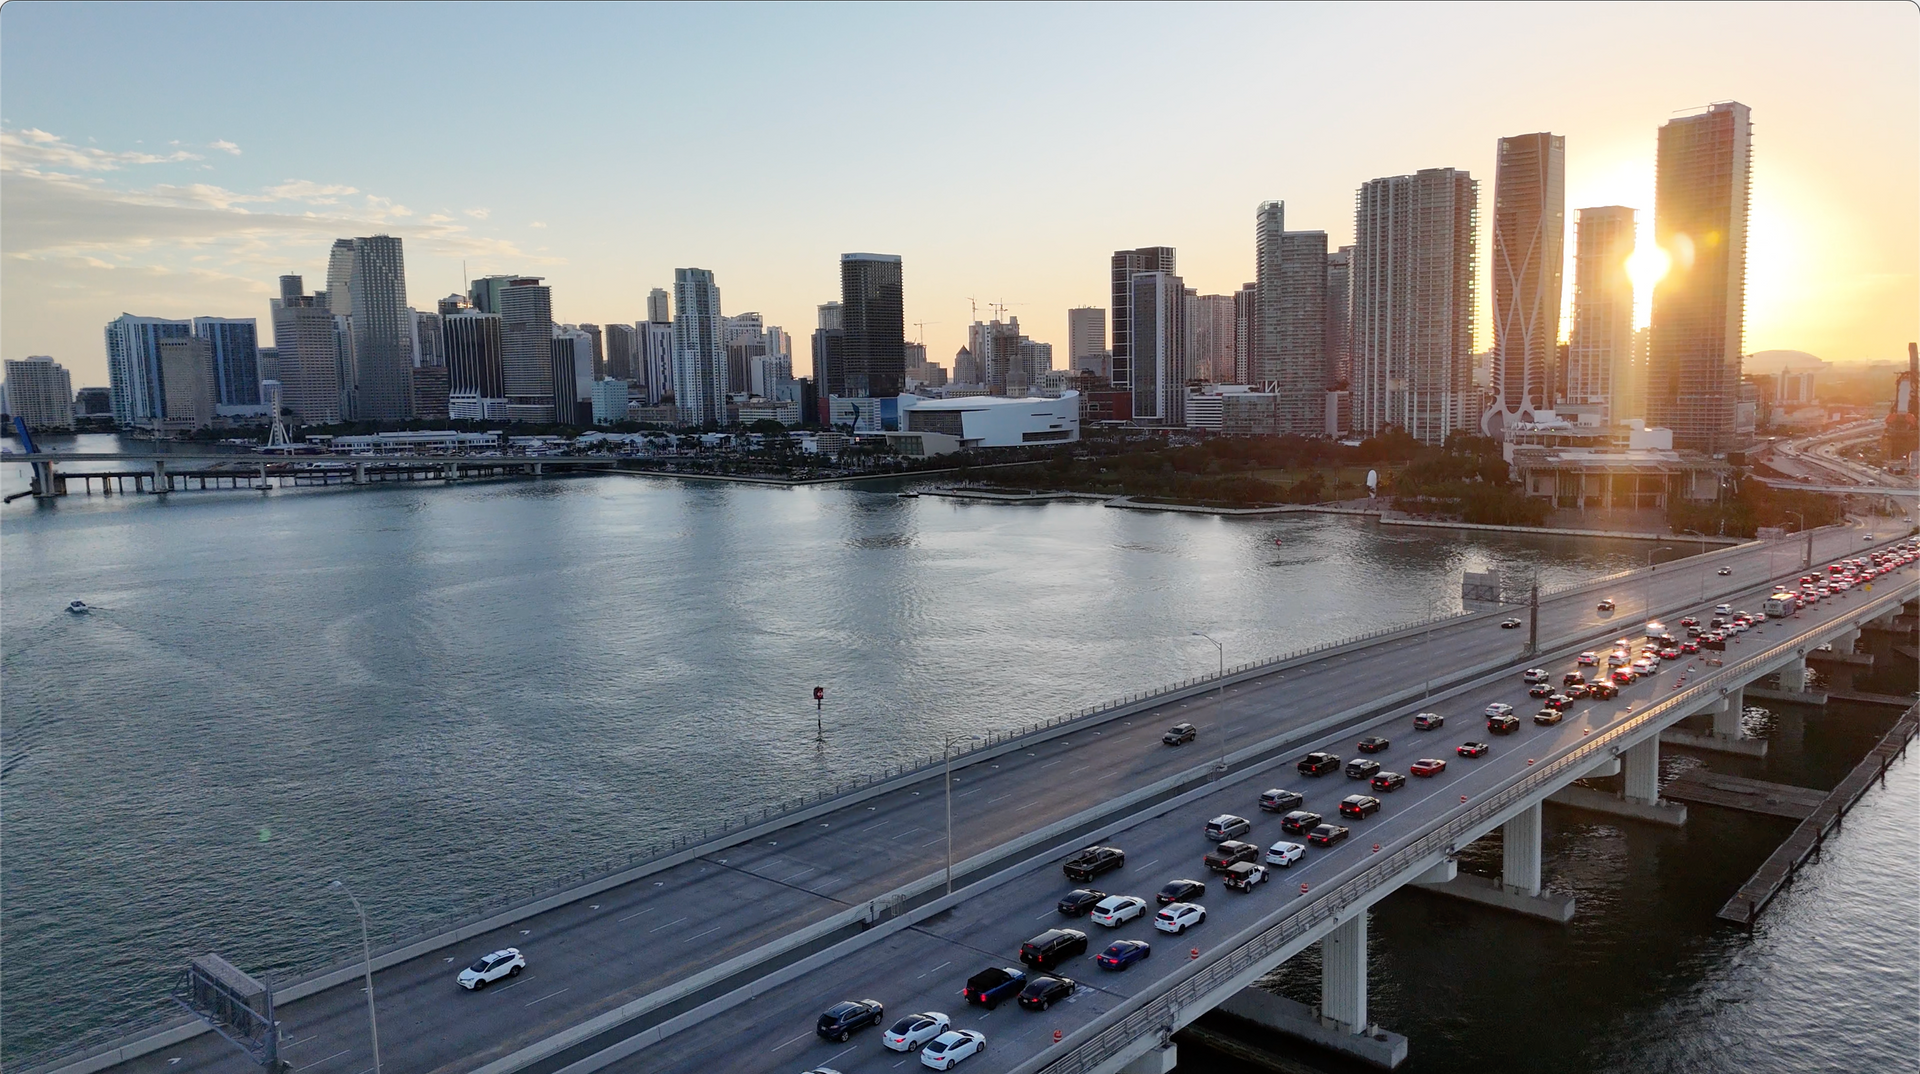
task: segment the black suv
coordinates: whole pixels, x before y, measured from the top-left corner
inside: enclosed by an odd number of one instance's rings
[[[1020,955],[1022,961],[1039,969],[1045,970],[1054,968],[1069,959],[1086,952],[1088,945],[1086,933],[1073,929],[1052,929],[1037,936],[1023,944]]]
[[[1345,773],[1349,778],[1367,780],[1380,770],[1381,766],[1377,761],[1361,758],[1355,758],[1346,764]]]
[[[1097,904],[1108,896],[1105,892],[1089,889],[1075,889],[1062,898],[1057,905],[1058,911],[1063,914],[1076,917],[1085,915]]]
[[[1487,726],[1489,732],[1502,735],[1513,733],[1520,725],[1519,718],[1509,713],[1488,717]]]
[[[842,1042],[847,1041],[853,1032],[866,1026],[879,1024],[884,1016],[884,1007],[878,1000],[867,999],[858,1001],[844,1001],[833,1005],[820,1015],[815,1031],[822,1037]]]
[[[1357,748],[1364,753],[1376,753],[1388,749],[1390,745],[1390,740],[1380,736],[1369,736],[1357,742]]]
[[[1338,769],[1342,760],[1334,755],[1322,752],[1314,752],[1298,761],[1297,770],[1303,775],[1318,776]]]
[[[1366,795],[1350,795],[1339,804],[1339,811],[1342,816],[1362,819],[1380,810],[1382,804],[1378,798]]]
[[[1193,741],[1197,733],[1196,728],[1190,723],[1183,722],[1175,725],[1163,734],[1163,743],[1167,745],[1179,745]]]
[[[1324,819],[1320,814],[1305,810],[1296,810],[1283,817],[1281,824],[1284,831],[1291,834],[1305,834],[1309,832]]]
[[[1063,871],[1070,880],[1079,883],[1089,882],[1102,873],[1123,867],[1125,860],[1124,851],[1110,846],[1094,846],[1083,849],[1063,863]]]

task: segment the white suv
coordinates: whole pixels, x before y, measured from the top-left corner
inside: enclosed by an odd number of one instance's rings
[[[1161,909],[1157,914],[1154,921],[1155,928],[1161,931],[1177,934],[1184,932],[1187,928],[1204,922],[1206,914],[1205,908],[1199,904],[1175,902]]]
[[[501,978],[517,976],[527,963],[518,948],[506,948],[484,956],[459,974],[458,983],[469,990],[478,990]]]
[[[1523,671],[1523,681],[1529,685],[1549,682],[1550,674],[1546,669],[1533,668]]]

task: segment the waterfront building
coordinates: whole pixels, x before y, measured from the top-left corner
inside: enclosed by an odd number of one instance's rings
[[[1646,412],[1649,423],[1673,429],[1676,448],[1720,455],[1735,447],[1734,421],[1740,381],[1751,151],[1751,109],[1737,102],[1721,102],[1700,114],[1671,120],[1659,130],[1654,221],[1656,242],[1671,257],[1671,269],[1653,288],[1646,388]]]
[[[1216,383],[1236,383],[1236,360],[1237,338],[1235,296],[1189,294],[1186,299],[1187,351],[1190,377]]]
[[[1327,385],[1326,323],[1327,239],[1324,231],[1288,232],[1284,225],[1284,201],[1262,202],[1256,214],[1256,271],[1254,309],[1255,319],[1250,382],[1278,396],[1282,422],[1290,432],[1305,436],[1319,435],[1323,426],[1324,395]]]
[[[110,420],[112,416],[112,395],[110,389],[105,387],[83,387],[74,395],[73,410],[75,419],[101,419]]]
[[[1326,256],[1326,340],[1327,384],[1345,386],[1351,379],[1351,269],[1353,246],[1344,246]]]
[[[1533,420],[1538,412],[1552,410],[1558,396],[1555,371],[1563,283],[1565,184],[1565,137],[1544,132],[1499,138],[1495,177],[1492,249],[1494,344],[1490,380],[1491,404],[1481,418],[1481,431],[1497,438],[1508,422]]]
[[[633,375],[637,383],[639,397],[647,406],[658,406],[666,399],[672,397],[673,341],[673,325],[669,322],[644,321],[635,323],[635,348]]]
[[[553,383],[551,290],[537,277],[512,277],[498,283],[499,278],[489,278],[489,305],[475,301],[476,308],[501,315],[502,376],[510,421],[550,422],[556,420],[556,391]]]
[[[69,373],[49,356],[31,356],[23,360],[8,360],[4,362],[5,408],[8,416],[21,419],[33,430],[63,430],[72,428],[75,423],[76,402]]]
[[[1068,309],[1068,368],[1074,371],[1090,371],[1103,378],[1111,376],[1111,358],[1106,345],[1106,311],[1098,307],[1076,307]]]
[[[192,321],[138,316],[124,313],[105,327],[106,347],[115,423],[129,427],[150,427],[164,416],[164,383],[159,350],[161,340],[192,336]]]
[[[216,398],[214,384],[213,347],[208,339],[196,336],[185,336],[162,340],[159,345],[164,387],[164,417],[154,423],[154,429],[189,431],[211,425],[215,416]]]
[[[1621,404],[1633,392],[1634,372],[1632,368],[1634,295],[1626,264],[1635,247],[1635,209],[1622,206],[1600,206],[1577,210],[1574,294],[1568,356],[1563,371],[1563,397],[1568,410],[1597,414],[1603,424],[1617,423],[1637,414]]]
[[[467,307],[442,317],[441,324],[450,393],[505,401],[503,365],[502,318],[498,314]]]
[[[575,326],[568,325],[554,329],[550,345],[554,407],[554,420],[563,424],[592,425],[593,343],[591,335]]]
[[[208,341],[212,363],[212,377],[216,407],[256,407],[262,404],[259,389],[259,351],[255,318],[194,317],[192,321],[194,335]]]
[[[272,305],[277,372],[282,391],[282,406],[293,414],[297,421],[306,424],[332,424],[342,420],[342,372],[341,337],[334,315],[325,307],[323,294],[304,295],[302,276],[288,275],[280,277],[281,295]]]
[[[1187,375],[1184,284],[1181,278],[1166,271],[1135,272],[1130,281],[1128,300],[1128,344],[1133,416],[1136,422],[1153,425],[1183,425]]]
[[[410,412],[414,418],[422,420],[444,420],[448,418],[450,405],[449,368],[443,365],[415,367],[411,374],[411,389]]]
[[[846,394],[844,308],[841,302],[829,302],[817,306],[817,327],[813,334],[811,355],[813,379],[822,399]],[[824,422],[828,421],[828,415],[823,412],[815,419]]]
[[[626,381],[635,379],[634,358],[637,348],[636,341],[637,328],[632,324],[610,323],[604,329],[606,364],[605,377]]]
[[[1196,390],[1189,393],[1184,403],[1185,427],[1219,432],[1222,427],[1224,405],[1222,392],[1215,390]]]
[[[887,438],[899,451],[915,455],[928,453],[923,449],[915,451],[909,437],[924,434],[953,437],[959,449],[1010,447],[1077,441],[1080,437],[1080,400],[1077,392],[1067,391],[1057,398],[1019,398],[988,396],[936,399],[907,395],[898,398],[900,422]]]
[[[593,425],[608,425],[627,420],[630,384],[624,379],[604,378],[593,382],[591,394],[591,417]]]
[[[410,372],[412,367],[411,318],[406,296],[404,264],[401,239],[386,234],[351,239],[352,257],[348,289],[351,308],[344,311],[335,306],[334,313],[347,312],[351,319],[355,409],[354,416],[360,420],[395,422],[406,420],[410,403]]]
[[[879,398],[896,395],[905,389],[904,325],[902,260],[897,254],[847,253],[841,256],[841,280],[844,333],[844,392],[849,395]]]
[[[745,427],[763,420],[772,420],[793,428],[801,423],[801,403],[797,400],[782,400],[761,398],[742,402],[738,408],[738,422]]]
[[[726,364],[720,294],[711,271],[697,268],[675,269],[672,390],[681,425],[726,424]]]
[[[1131,388],[1133,383],[1134,350],[1131,336],[1132,318],[1133,275],[1140,273],[1164,273],[1170,276],[1176,272],[1176,250],[1171,247],[1147,247],[1117,251],[1111,257],[1111,298],[1110,379],[1115,388]]]
[[[1451,433],[1468,429],[1479,414],[1478,398],[1471,388],[1478,184],[1462,169],[1440,168],[1368,181],[1357,194],[1356,239],[1352,261],[1353,431],[1368,437],[1397,426],[1424,443],[1441,444]]]

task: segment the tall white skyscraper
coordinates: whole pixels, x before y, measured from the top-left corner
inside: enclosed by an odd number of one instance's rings
[[[358,420],[401,422],[409,416],[411,397],[411,322],[406,296],[404,263],[401,238],[377,235],[349,239],[352,255],[348,289],[351,309],[343,310],[336,305],[332,311],[351,315]]]
[[[1546,132],[1499,138],[1496,163],[1492,258],[1494,342],[1490,387],[1493,398],[1481,421],[1483,433],[1497,437],[1509,423],[1531,420],[1536,411],[1553,409],[1558,393],[1554,368],[1557,349],[1563,284],[1565,188],[1565,137]]]
[[[1260,204],[1256,216],[1255,336],[1252,342],[1253,382],[1276,394],[1276,422],[1282,431],[1304,436],[1320,435],[1325,429],[1325,392],[1327,387],[1326,312],[1327,237],[1324,231],[1290,232],[1284,228],[1284,202],[1272,201]]]
[[[698,268],[675,269],[673,390],[680,421],[682,425],[726,424],[726,399],[727,367],[720,294],[711,271]]]
[[[192,320],[143,317],[124,313],[105,327],[110,387],[115,423],[124,426],[152,426],[165,416],[165,388],[160,345],[166,339],[185,338],[193,335]]]
[[[1568,358],[1563,377],[1565,403],[1577,408],[1600,408],[1604,420],[1615,423],[1640,414],[1632,403],[1637,379],[1632,364],[1634,295],[1626,264],[1635,247],[1635,209],[1622,206],[1603,206],[1579,209],[1576,226],[1575,287]]]

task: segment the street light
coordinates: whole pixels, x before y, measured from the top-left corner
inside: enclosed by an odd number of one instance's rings
[[[1803,570],[1810,569],[1813,561],[1812,552],[1812,537],[1810,532],[1807,532],[1807,550]],[[1806,532],[1807,528],[1805,524],[1804,515],[1800,512],[1786,512],[1795,517],[1800,531]]]
[[[1684,530],[1680,532],[1696,535],[1700,540],[1700,556],[1704,557],[1706,551],[1705,540],[1705,534],[1696,530]],[[1699,573],[1701,584],[1699,598],[1700,602],[1704,603],[1705,597],[1706,583],[1705,579],[1707,576],[1703,568]],[[1695,566],[1704,566],[1702,563]]]
[[[1221,740],[1221,758],[1217,766],[1218,771],[1224,772],[1228,769],[1227,754],[1227,735],[1224,719],[1223,703],[1224,683],[1224,647],[1221,642],[1202,632],[1194,631],[1190,636],[1200,637],[1215,645],[1218,653],[1219,665],[1215,710],[1216,720],[1216,730]]]
[[[1653,557],[1660,551],[1672,551],[1671,546],[1661,546],[1649,552],[1647,573],[1643,586],[1643,619],[1651,623],[1651,579],[1654,568]]]
[[[341,880],[334,880],[330,886],[345,892],[353,904],[359,917],[362,930],[365,983],[374,1063],[374,1074],[380,1074],[381,1066],[377,1022],[374,997],[367,919],[360,902],[350,888]]]
[[[946,849],[946,894],[952,895],[953,829],[951,779],[951,759],[953,747],[963,739],[959,735],[947,734],[943,754],[943,764],[945,772],[946,826],[947,830]],[[979,741],[981,737],[976,734],[967,736],[964,740]]]

